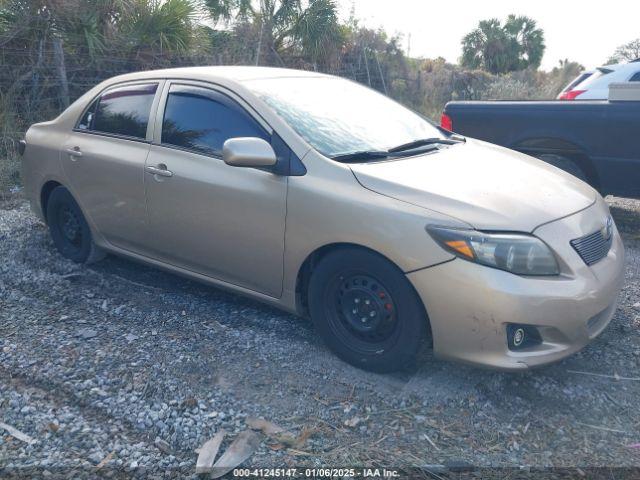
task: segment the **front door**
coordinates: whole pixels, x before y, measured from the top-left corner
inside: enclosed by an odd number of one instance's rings
[[[152,145],[146,164],[145,183],[150,236],[148,242],[153,256],[176,266],[275,297],[281,296],[282,287],[287,178],[260,169],[231,167],[224,163],[221,157],[224,140],[236,137],[258,137],[270,141],[270,135],[239,103],[222,92],[200,86],[176,83],[171,85],[160,111],[164,111],[160,144]]]
[[[107,240],[114,245],[128,250],[139,251],[143,248],[146,236],[146,215],[144,191],[144,167],[150,145],[147,136],[149,120],[159,83],[151,83],[117,86],[106,91],[92,103],[64,143],[61,153],[63,167],[73,193],[77,198],[85,213]]]

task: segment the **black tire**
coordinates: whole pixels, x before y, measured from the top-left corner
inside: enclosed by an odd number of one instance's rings
[[[69,191],[62,186],[58,186],[51,193],[47,202],[46,217],[52,239],[57,250],[66,258],[78,263],[92,263],[100,260],[105,256],[104,252],[94,244],[89,226],[79,206]]]
[[[413,367],[426,335],[428,321],[422,304],[415,291],[402,271],[377,254],[359,248],[345,248],[327,254],[313,271],[309,285],[309,310],[316,329],[323,340],[337,356],[356,367],[375,372],[390,372]]]
[[[558,168],[566,172],[589,184],[587,176],[583,169],[572,159],[562,156],[554,154],[539,154],[537,158]]]

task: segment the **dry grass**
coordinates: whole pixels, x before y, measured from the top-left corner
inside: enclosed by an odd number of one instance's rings
[[[6,96],[0,96],[0,196],[6,195],[11,189],[20,184],[20,163],[17,150],[17,146],[14,132],[16,128],[14,115],[9,101]]]
[[[14,188],[20,184],[20,162],[16,155],[11,155],[11,156],[0,158],[0,198],[3,198],[10,193],[12,188]]]

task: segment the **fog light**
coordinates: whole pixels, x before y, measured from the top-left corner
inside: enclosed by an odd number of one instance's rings
[[[513,351],[522,350],[542,343],[542,339],[538,330],[535,326],[529,325],[509,324],[507,327],[507,340],[508,348]]]
[[[515,347],[520,347],[524,341],[525,339],[525,332],[523,328],[518,328],[514,331],[513,336],[513,343]]]

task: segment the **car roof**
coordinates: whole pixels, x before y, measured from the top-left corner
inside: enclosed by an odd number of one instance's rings
[[[121,75],[110,80],[126,81],[139,80],[143,80],[149,78],[184,78],[207,81],[224,79],[239,82],[271,78],[289,78],[296,77],[300,78],[323,77],[328,77],[330,76],[316,72],[292,69],[269,67],[243,66],[197,66],[195,67],[186,67],[138,72]]]
[[[633,69],[638,68],[640,67],[640,63],[636,60],[626,63],[622,63],[606,65],[598,68],[603,68],[612,70],[616,71],[628,69]]]

